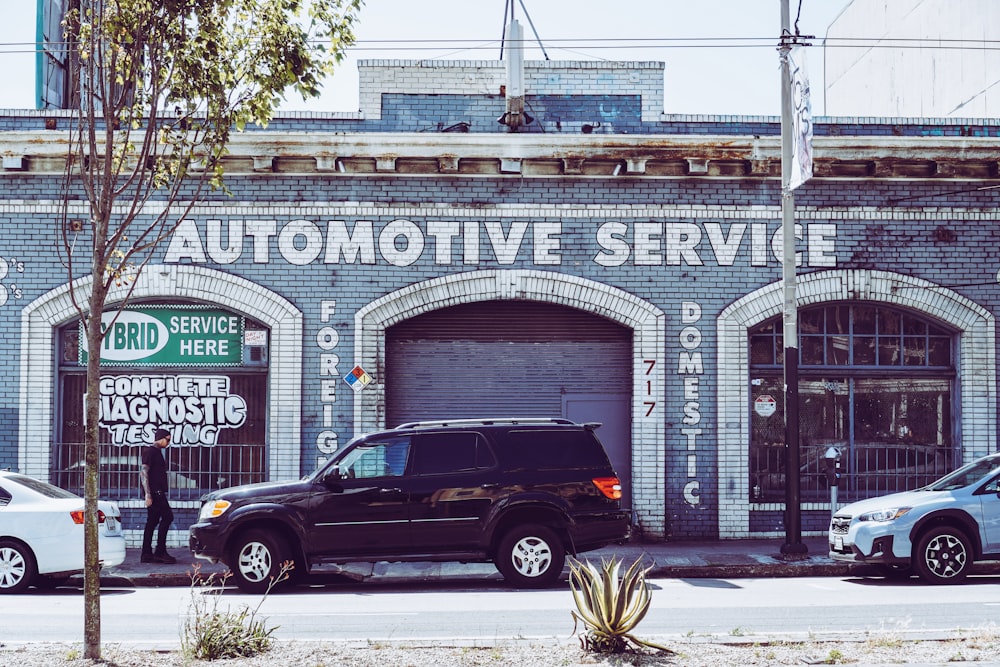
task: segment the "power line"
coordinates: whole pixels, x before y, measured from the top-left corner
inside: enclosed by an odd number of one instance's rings
[[[617,38],[563,38],[549,39],[544,42],[554,48],[603,50],[612,49],[647,49],[710,48],[734,49],[745,48],[773,48],[777,41],[775,37],[705,37]],[[989,40],[926,38],[827,38],[814,45],[835,48],[966,50],[987,51],[1000,50],[1000,40]],[[479,51],[495,48],[499,41],[488,39],[406,39],[360,40],[348,48],[349,51],[415,51],[447,49]],[[68,42],[46,42],[20,42],[0,42],[0,53],[35,53],[41,51],[52,53],[64,52],[70,47]],[[523,40],[526,47],[535,44],[530,40]]]

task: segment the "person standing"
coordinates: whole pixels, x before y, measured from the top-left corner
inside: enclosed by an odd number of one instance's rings
[[[140,561],[144,563],[152,562],[170,564],[176,563],[176,559],[166,551],[166,540],[168,531],[174,517],[167,498],[168,484],[167,465],[162,452],[169,446],[171,439],[170,431],[160,428],[155,431],[153,446],[143,446],[141,453],[141,468],[140,475],[147,511],[147,519],[144,530]],[[153,531],[157,531],[156,550],[152,549]]]

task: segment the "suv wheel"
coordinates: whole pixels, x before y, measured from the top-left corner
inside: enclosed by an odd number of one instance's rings
[[[26,546],[12,540],[0,540],[0,593],[17,593],[29,587],[36,576],[36,564],[32,553]]]
[[[232,550],[231,568],[237,587],[244,592],[255,594],[265,593],[280,574],[286,551],[285,546],[280,539],[262,530],[250,530],[239,536]]]
[[[973,557],[970,541],[961,530],[948,526],[940,526],[930,530],[921,537],[917,544],[915,555],[913,560],[920,575],[926,582],[935,584],[958,583],[965,579],[971,568]]]
[[[561,575],[565,560],[565,550],[557,534],[550,528],[540,525],[527,525],[516,527],[506,533],[499,543],[495,564],[508,583],[518,588],[540,588],[552,585]]]

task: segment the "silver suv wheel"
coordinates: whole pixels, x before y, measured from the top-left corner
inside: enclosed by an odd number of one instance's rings
[[[930,530],[921,537],[917,544],[915,555],[915,565],[922,578],[929,583],[959,583],[969,574],[973,560],[973,554],[969,540],[961,530],[948,526],[940,526]]]

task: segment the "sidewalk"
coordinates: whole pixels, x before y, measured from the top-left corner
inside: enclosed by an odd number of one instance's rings
[[[653,567],[649,576],[680,578],[750,578],[808,576],[844,576],[860,567],[835,562],[828,557],[826,537],[807,537],[802,540],[808,551],[802,558],[784,558],[780,552],[784,539],[707,541],[676,541],[649,543],[631,543],[609,547],[585,553],[580,557],[594,561],[615,556],[629,564],[640,556]],[[320,581],[322,577],[359,582],[379,582],[383,583],[473,579],[502,579],[491,563],[440,563],[430,562],[396,563],[378,562],[374,563],[353,563],[342,566],[324,566],[314,572]],[[139,549],[130,549],[124,563],[101,571],[102,584],[112,586],[189,586],[196,567],[204,578],[214,573],[218,578],[228,569],[223,565],[200,561],[181,549],[171,551],[178,561],[175,565],[139,563]]]

